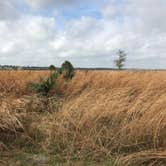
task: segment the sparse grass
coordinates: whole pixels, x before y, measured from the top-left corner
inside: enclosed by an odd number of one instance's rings
[[[11,71],[1,71],[0,74],[0,138],[0,163],[8,160],[15,165],[22,165],[26,166],[28,159],[33,157],[43,155],[48,165],[97,165],[110,166],[117,165],[113,162],[118,158],[122,166],[135,166],[139,165],[150,166],[162,166],[166,165],[166,77],[166,72],[158,71],[134,72],[130,71],[87,71],[77,71],[76,76],[70,81],[66,83],[62,77],[58,78],[56,86],[50,93],[48,97],[37,96],[26,87],[31,82],[38,82],[41,77],[48,76],[49,72]]]

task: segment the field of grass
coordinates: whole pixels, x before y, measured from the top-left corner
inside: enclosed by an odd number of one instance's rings
[[[40,79],[49,75],[49,71],[0,71],[0,166],[41,166],[45,165],[52,166],[73,166],[88,166],[165,166],[166,164],[166,71],[77,71],[76,76],[70,81],[66,81],[61,78],[58,79],[53,90],[46,96],[40,96],[31,91],[28,85],[31,82],[38,82]]]

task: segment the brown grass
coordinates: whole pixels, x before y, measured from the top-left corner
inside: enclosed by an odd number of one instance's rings
[[[67,83],[60,78],[57,83],[56,87],[52,93],[55,94],[60,94],[65,97],[62,108],[57,112],[55,112],[41,118],[41,123],[37,125],[47,136],[47,138],[43,144],[44,149],[54,149],[54,153],[58,153],[65,158],[73,158],[73,156],[80,159],[87,158],[99,160],[109,157],[118,157],[123,164],[124,165],[162,165],[166,165],[166,155],[165,151],[166,147],[166,72],[156,71],[137,72],[121,71],[122,72],[114,71],[87,71],[89,72],[78,71],[74,79]],[[43,76],[47,74],[40,72],[13,72],[7,74],[3,72],[0,72],[0,87],[3,93],[17,93],[20,95],[32,95],[26,88],[26,84],[30,81],[38,81],[39,75]],[[19,124],[17,118],[22,110],[11,116],[11,111],[7,110],[7,114],[3,117],[4,113],[2,107],[0,109],[0,128],[5,124],[10,129],[13,124]],[[37,105],[37,107],[53,111],[54,107],[50,107],[50,103],[47,102],[47,106],[45,107],[41,104]],[[23,104],[18,107],[27,110],[27,104]],[[4,120],[11,123],[2,123]]]
[[[23,95],[27,93],[28,92],[27,85],[27,84],[31,82],[35,82],[41,80],[39,79],[48,75],[48,71],[14,71],[10,70],[12,71],[0,71],[0,96],[7,95]]]
[[[66,89],[66,93],[72,97],[64,105],[61,112],[59,113],[52,130],[53,132],[53,140],[55,144],[61,141],[61,144],[66,145],[66,153],[77,153],[95,157],[97,156],[101,157],[109,155],[128,155],[139,152],[138,154],[143,153],[145,159],[145,153],[148,161],[152,154],[145,151],[150,150],[156,154],[160,155],[161,151],[166,149],[166,72],[87,72],[79,72],[75,78],[71,81]],[[161,159],[166,162],[166,155]]]

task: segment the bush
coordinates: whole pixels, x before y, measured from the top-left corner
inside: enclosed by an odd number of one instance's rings
[[[64,75],[63,76],[66,80],[71,79],[73,78],[74,74],[75,74],[73,65],[68,61],[66,61],[62,64],[60,72]]]
[[[58,70],[53,72],[53,68],[54,68],[51,64],[50,69],[51,71],[50,76],[46,79],[41,79],[40,83],[31,83],[30,86],[31,90],[35,91],[35,92],[45,96],[47,96],[49,92],[53,89],[56,84],[56,79],[57,79],[59,75],[63,75],[64,79],[69,80],[67,79],[72,79],[75,73],[74,72],[74,68],[70,62],[69,61],[65,61],[62,65]]]
[[[54,88],[56,79],[57,79],[59,74],[57,73],[59,72],[53,72],[55,73],[51,73],[49,77],[46,79],[41,80],[41,82],[39,83],[31,83],[31,89],[36,92],[41,94],[42,95],[46,96],[46,94],[47,96],[49,92]]]
[[[53,65],[50,65],[49,68],[50,71],[55,71],[56,69],[57,68]]]

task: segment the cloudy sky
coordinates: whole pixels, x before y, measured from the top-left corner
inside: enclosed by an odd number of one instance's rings
[[[117,50],[120,49],[125,50],[128,56],[126,66],[128,68],[166,68],[166,0],[0,0],[0,64],[23,65],[30,65],[47,66],[51,64],[59,65],[65,60],[69,60],[77,67],[114,67],[113,60],[115,59]]]

